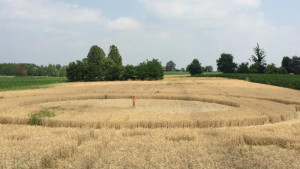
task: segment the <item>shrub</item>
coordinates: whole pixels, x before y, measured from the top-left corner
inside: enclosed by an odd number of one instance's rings
[[[237,73],[249,73],[249,64],[247,61],[246,63],[242,63],[238,66],[237,71]]]
[[[259,63],[255,63],[251,65],[249,69],[250,73],[259,73],[258,70],[259,70],[260,64]]]
[[[30,119],[30,124],[33,125],[41,125],[41,120],[42,118],[51,117],[55,117],[55,113],[51,112],[50,112],[47,110],[41,110],[41,111],[31,114]]]
[[[277,74],[277,69],[275,65],[276,64],[270,64],[269,66],[268,64],[265,70],[265,73],[270,74]]]

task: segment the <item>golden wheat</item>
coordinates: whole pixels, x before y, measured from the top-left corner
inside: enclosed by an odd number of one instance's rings
[[[299,91],[277,87],[235,80],[196,78],[188,78],[181,76],[167,76],[164,81],[148,82],[140,81],[118,82],[67,83],[57,85],[51,88],[21,91],[11,91],[1,92],[0,107],[0,168],[279,168],[299,168],[300,144]],[[55,113],[55,117],[41,119],[41,126],[30,126],[30,114],[45,110]],[[137,107],[133,109],[131,101],[132,96],[137,96]]]

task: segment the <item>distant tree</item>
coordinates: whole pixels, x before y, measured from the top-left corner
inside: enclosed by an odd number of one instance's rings
[[[265,73],[270,74],[287,74],[288,73],[286,69],[283,67],[278,68],[274,65],[276,64],[271,64],[267,65],[267,66],[265,70]]]
[[[87,56],[87,61],[89,64],[94,63],[98,65],[102,64],[101,63],[101,60],[102,62],[105,58],[105,56],[106,56],[104,51],[102,50],[104,49],[102,49],[96,45],[95,45],[91,47]]]
[[[79,81],[81,80],[77,79],[77,73],[78,69],[77,71],[77,66],[75,62],[71,62],[66,70],[66,75],[69,81]]]
[[[176,69],[176,64],[171,60],[172,61],[167,62],[166,66],[166,70],[169,71],[175,71]]]
[[[136,73],[137,75],[136,68],[132,65],[126,65],[124,68],[123,79],[125,80],[132,79],[130,80],[135,80],[136,78]]]
[[[52,76],[55,77],[59,77],[59,71],[55,68],[52,73]]]
[[[120,80],[121,75],[122,71],[122,66],[121,66],[117,64],[110,58],[106,58],[103,63],[104,75],[104,80],[109,81]]]
[[[61,67],[63,68],[59,69],[59,76],[62,77],[66,77],[66,68],[65,67]]]
[[[292,73],[299,74],[300,74],[300,57],[296,56],[293,56],[291,60],[290,67],[290,68],[292,72]]]
[[[16,73],[16,69],[17,65],[12,63],[4,63],[0,64],[0,75],[9,76],[15,76],[17,72]]]
[[[292,70],[291,65],[291,60],[288,56],[284,56],[286,57],[283,57],[282,62],[281,64],[283,65],[280,65],[288,71],[288,73],[292,73],[292,72],[291,68]]]
[[[59,64],[56,64],[55,66],[57,70],[59,70],[63,67]]]
[[[99,47],[95,45],[93,46],[92,46],[87,56],[87,59],[86,59],[88,66],[88,70],[87,77],[88,81],[91,81],[104,80],[104,74],[102,64],[105,59],[105,55],[106,56],[103,50]]]
[[[283,67],[279,67],[281,68],[277,68],[277,74],[288,74],[288,71]]]
[[[194,59],[191,63],[191,64],[188,65],[186,69],[188,71],[189,71],[192,76],[200,74],[204,73],[203,72],[201,65],[201,64],[198,59]]]
[[[258,72],[260,65],[259,63],[253,63],[249,68],[250,73],[260,73]]]
[[[149,76],[149,72],[148,70],[147,63],[145,62],[141,62],[143,63],[139,63],[136,67],[137,79],[142,80],[147,80]]]
[[[238,65],[237,69],[237,73],[249,73],[249,64],[247,61],[246,63],[242,63],[239,65]]]
[[[181,68],[181,71],[184,72],[185,72],[185,68]]]
[[[26,76],[27,74],[27,72],[24,66],[25,65],[19,64],[17,65],[16,66],[16,76],[22,77],[20,76]]]
[[[255,72],[260,73],[264,73],[265,67],[266,69],[265,65],[266,67],[266,63],[265,56],[266,58],[266,53],[264,49],[260,48],[259,44],[257,42],[257,46],[253,49],[254,53],[254,55],[252,55],[251,59],[254,63],[258,63],[256,64],[260,66],[257,67],[257,71]]]
[[[49,64],[49,65],[45,67],[45,68],[47,72],[47,76],[56,76],[57,74],[56,75],[57,71],[56,73],[57,70],[55,65],[53,64]]]
[[[104,67],[105,75],[105,80],[120,80],[123,72],[122,58],[117,47],[115,45],[111,45],[110,48],[110,50],[107,59],[106,58],[105,63],[108,64],[110,64],[109,71],[107,67]],[[114,64],[111,63],[112,60]]]
[[[208,66],[204,67],[204,72],[213,72],[213,67],[211,66]]]
[[[160,62],[156,59],[152,59],[151,61],[147,61],[147,65],[148,75],[148,80],[159,80],[163,79],[164,75],[163,70],[161,63],[162,62]]]
[[[34,76],[34,71],[36,67],[36,65],[34,64],[25,64],[24,67],[26,69],[28,77],[29,76]]]
[[[163,79],[164,75],[162,68],[162,66],[160,62],[156,59],[152,59],[151,61],[148,60],[145,62],[140,63],[136,68],[137,75],[137,79],[144,80],[159,80]]]
[[[86,60],[82,60],[84,61],[77,60],[76,62],[71,62],[66,70],[67,74],[67,79],[68,77],[69,81],[89,81],[89,80],[87,76],[88,68],[88,64]]]
[[[110,48],[110,51],[107,58],[105,57],[105,53],[100,47],[96,46],[92,46],[86,58],[81,61],[71,62],[66,70],[66,75],[69,81],[94,81],[109,80],[109,81],[126,79],[156,80],[159,80],[163,78],[164,74],[163,75],[163,70],[161,64],[158,60],[154,59],[153,60],[140,63],[138,66],[134,67],[131,65],[124,67],[122,65],[122,58],[116,46],[112,45]],[[60,75],[65,74],[63,70],[58,72]],[[55,65],[54,68],[58,68],[62,66]],[[53,67],[52,65],[48,67]]]
[[[237,64],[233,62],[233,56],[230,54],[223,53],[222,55],[221,53],[221,57],[217,60],[217,63],[218,71],[220,71],[224,73],[231,73],[235,72],[236,66],[237,68]]]
[[[115,64],[120,65],[122,65],[122,58],[117,47],[115,45],[111,45],[110,48],[109,55],[108,53],[108,58],[112,59],[113,60]]]
[[[265,68],[265,73],[270,74],[277,74],[277,69],[274,63],[267,65],[266,70]]]

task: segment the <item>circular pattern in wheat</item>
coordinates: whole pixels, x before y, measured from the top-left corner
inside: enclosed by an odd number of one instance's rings
[[[297,109],[300,104],[299,95],[299,91],[235,80],[218,79],[188,78],[168,78],[163,81],[148,82],[142,81],[118,82],[71,83],[67,83],[44,89],[28,90],[24,91],[2,92],[0,102],[0,123],[5,124],[9,123],[14,124],[29,124],[29,118],[31,114],[42,110],[46,110],[55,113],[55,117],[47,118],[43,118],[40,125],[58,127],[119,128],[136,128],[140,127],[147,128],[172,128],[193,127],[197,128],[206,127],[240,126],[255,125],[259,125],[284,121],[295,118]],[[133,108],[131,99],[132,95],[137,97],[137,107]]]

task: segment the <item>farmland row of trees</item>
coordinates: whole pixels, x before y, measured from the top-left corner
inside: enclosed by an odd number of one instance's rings
[[[195,59],[188,65],[186,69],[182,68],[180,70],[176,69],[176,65],[172,60],[168,62],[164,69],[158,60],[154,59],[150,61],[148,60],[137,65],[138,66],[129,65],[123,66],[122,59],[118,49],[115,45],[111,45],[107,57],[105,53],[100,47],[96,46],[92,46],[86,58],[72,62],[67,66],[62,66],[58,64],[50,64],[46,66],[38,66],[34,64],[26,64],[4,63],[0,64],[0,76],[44,76],[63,77],[67,76],[70,81],[102,81],[125,80],[131,79],[132,80],[158,80],[163,78],[163,70],[170,71],[189,71],[191,75],[195,75],[213,71],[213,66],[208,66],[202,67],[199,60]],[[287,56],[283,57],[281,67],[276,67],[275,64],[267,64],[266,59],[266,52],[258,44],[253,50],[254,54],[249,58],[250,62],[245,62],[238,64],[234,62],[234,57],[232,54],[224,53],[216,60],[217,64],[217,70],[224,73],[253,73],[282,74],[292,73],[295,74],[300,74],[300,57],[296,56],[290,57]]]
[[[251,66],[249,62],[244,62],[240,64],[238,64],[234,62],[234,58],[232,54],[224,53],[221,54],[220,58],[216,60],[217,64],[217,70],[224,73],[258,73],[263,74],[261,73],[272,74],[286,74],[291,73],[296,74],[300,74],[300,57],[296,56],[290,57],[287,56],[283,57],[281,67],[276,67],[275,64],[267,64],[266,59],[266,54],[265,50],[260,47],[258,43],[257,46],[253,49],[254,55],[253,54],[249,60],[252,62]],[[188,65],[186,70],[190,72],[191,75],[196,75],[201,74],[206,71],[209,70],[208,72],[212,71],[212,67],[204,67],[206,68],[201,67],[201,64],[198,59],[194,59],[190,65]],[[168,68],[168,63],[167,66]]]
[[[291,57],[291,58],[286,56],[282,59],[282,63],[281,67],[276,67],[275,64],[267,64],[266,59],[266,53],[264,49],[260,48],[259,44],[257,44],[257,46],[253,49],[254,53],[255,54],[251,56],[250,60],[252,63],[250,66],[249,62],[244,62],[238,65],[238,64],[233,61],[234,57],[230,54],[223,53],[219,59],[218,58],[217,63],[218,71],[220,71],[226,73],[258,73],[263,74],[261,73],[274,74],[285,74],[289,73],[300,74],[300,57],[296,56]]]
[[[165,69],[167,71],[189,71],[191,68],[191,66],[196,66],[195,70],[196,69],[200,69],[198,70],[200,71],[196,70],[197,73],[208,72],[213,72],[213,68],[212,66],[208,66],[202,67],[200,62],[197,59],[192,62],[193,63],[194,63],[193,65],[188,65],[186,69],[182,68],[179,70],[180,69],[176,69],[176,65],[172,60],[168,62],[167,63]],[[194,65],[195,64],[196,64],[197,65]],[[199,63],[196,63],[197,62]]]
[[[38,66],[34,64],[25,64],[7,63],[3,63],[1,64],[0,65],[0,75],[3,76],[44,76],[61,77],[65,77],[66,75],[66,67],[64,67],[58,64],[54,65],[55,64],[50,64],[46,66],[40,65],[42,66]]]
[[[129,65],[123,66],[122,61],[122,57],[119,52],[118,48],[114,45],[111,45],[109,52],[107,56],[101,47],[95,45],[91,47],[87,57],[82,60],[78,60],[70,63],[67,69],[67,76],[70,81],[103,81],[126,80],[130,79],[133,80],[158,80],[163,79],[163,75],[164,76],[161,63],[156,59],[150,61],[148,60],[137,65],[138,66]]]

